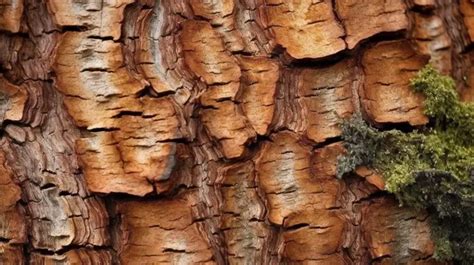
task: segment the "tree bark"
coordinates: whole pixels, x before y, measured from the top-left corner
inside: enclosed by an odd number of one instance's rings
[[[429,122],[423,114],[423,98],[410,90],[409,81],[427,62],[456,79],[460,94],[466,102],[474,99],[474,4],[468,0],[176,0],[5,0],[0,2],[0,146],[0,264],[418,264],[446,264],[433,258],[434,246],[426,213],[399,206],[395,198],[386,192],[382,178],[363,168],[342,181],[335,177],[336,158],[344,152],[337,124],[354,113],[361,111],[366,119],[379,128],[419,126]]]

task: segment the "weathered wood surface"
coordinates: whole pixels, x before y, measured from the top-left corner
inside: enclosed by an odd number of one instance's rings
[[[434,248],[426,214],[399,207],[393,197],[383,192],[384,183],[381,178],[364,168],[345,180],[335,179],[336,157],[343,152],[338,125],[342,119],[360,110],[368,121],[378,126],[416,126],[428,122],[422,111],[423,98],[409,90],[409,79],[427,62],[457,79],[460,94],[466,100],[474,100],[474,3],[469,0],[208,0],[44,0],[2,0],[0,4],[0,253],[0,264],[403,264],[440,264],[432,258]]]

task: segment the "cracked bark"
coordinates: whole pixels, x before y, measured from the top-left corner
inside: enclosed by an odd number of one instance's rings
[[[360,110],[366,119],[378,126],[416,126],[428,122],[422,114],[423,98],[409,91],[408,81],[425,63],[430,62],[442,72],[454,76],[464,100],[474,100],[474,54],[472,50],[474,5],[471,1],[411,0],[377,1],[327,0],[214,0],[210,1],[98,0],[4,0],[0,7],[0,264],[422,264],[441,264],[432,258],[434,247],[426,214],[398,206],[394,198],[385,192],[382,178],[364,167],[345,180],[335,179],[336,157],[343,152],[338,125],[342,119]]]

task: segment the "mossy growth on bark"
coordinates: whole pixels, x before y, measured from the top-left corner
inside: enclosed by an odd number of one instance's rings
[[[429,125],[415,131],[406,133],[396,130],[380,131],[366,123],[359,113],[342,123],[342,136],[348,153],[338,158],[338,177],[353,171],[359,166],[369,166],[384,177],[387,190],[395,195],[402,204],[420,209],[426,209],[430,215],[433,236],[436,246],[436,256],[441,259],[454,259],[463,264],[474,264],[474,104],[459,101],[454,82],[451,78],[440,74],[428,64],[411,82],[412,89],[426,96],[424,104],[425,113],[431,120]]]

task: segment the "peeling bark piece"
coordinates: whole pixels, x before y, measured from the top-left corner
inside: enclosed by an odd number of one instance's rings
[[[129,60],[132,62],[132,66],[143,75],[157,93],[165,93],[176,92],[175,98],[179,102],[185,103],[189,97],[189,90],[194,82],[185,65],[182,53],[182,48],[179,44],[178,32],[178,25],[184,21],[184,17],[189,17],[193,15],[190,7],[182,5],[183,1],[164,0],[166,1],[143,1],[137,2],[131,5],[126,9],[122,35],[125,45],[125,57],[130,56]]]
[[[211,135],[217,139],[222,148],[222,152],[226,158],[234,158],[239,157],[245,152],[245,144],[248,143],[251,138],[255,137],[255,132],[247,127],[246,118],[238,112],[237,105],[229,101],[216,103],[216,109],[204,109],[201,113],[201,121],[208,129]],[[220,119],[216,119],[216,117],[220,117]]]
[[[365,178],[367,182],[368,182],[376,187],[380,190],[384,190],[385,188],[385,182],[382,176],[381,176],[375,172],[375,171],[364,166],[360,166],[356,168],[355,173],[361,177]]]
[[[121,152],[117,146],[119,142],[115,140],[112,133],[108,132],[97,132],[91,137],[79,139],[76,143],[76,149],[79,157],[84,166],[84,171],[88,187],[91,191],[105,193],[116,192],[120,192],[142,196],[153,191],[152,185],[148,182],[146,178],[141,178],[136,174],[126,174],[123,166],[123,162],[121,156]]]
[[[131,194],[139,196],[143,196],[153,191],[153,181],[166,180],[169,176],[174,164],[175,143],[162,143],[144,144],[129,142],[119,142],[114,140],[114,133],[103,132],[105,133],[96,133],[93,137],[80,139],[77,143],[77,151],[85,167],[85,174],[89,189],[94,192],[105,193],[118,192]]]
[[[438,69],[442,73],[448,75],[452,72],[452,58],[451,39],[441,18],[435,15],[428,16],[424,14],[416,13],[414,15],[415,23],[412,35],[416,42],[418,49],[422,54],[431,56],[430,63]]]
[[[305,69],[299,74],[297,84],[298,90],[306,110],[306,125],[307,129],[306,133],[308,138],[316,142],[323,142],[327,139],[339,136],[341,132],[338,125],[345,118],[349,116],[354,112],[354,108],[352,100],[353,96],[352,94],[355,78],[355,65],[353,61],[345,60],[334,65],[325,68],[317,69]]]
[[[225,48],[222,41],[215,30],[213,30],[210,24],[206,22],[188,20],[183,25],[183,31],[181,37],[181,42],[183,46],[185,61],[189,67],[208,87],[203,93],[200,100],[203,105],[209,107],[201,110],[201,119],[211,135],[218,140],[222,148],[222,152],[226,158],[233,158],[241,156],[245,150],[245,145],[251,138],[255,137],[255,132],[247,126],[247,120],[240,112],[237,106],[234,102],[239,86],[241,72],[236,60],[226,52]],[[216,117],[223,117],[219,120],[214,118]]]
[[[195,0],[190,0],[190,4],[192,8],[195,15],[209,20],[212,26],[214,26],[217,30],[222,36],[228,50],[233,51],[240,51],[244,49],[244,46],[242,38],[240,34],[236,29],[235,24],[234,4],[234,0],[213,0],[209,1]]]
[[[112,129],[112,132],[94,132],[78,141],[76,145],[78,153],[85,169],[87,182],[91,191],[103,193],[122,192],[142,196],[153,191],[153,181],[167,179],[174,164],[174,156],[175,144],[162,142],[182,137],[179,127],[176,110],[171,100],[167,98],[157,99],[146,97],[139,98],[136,94],[144,88],[144,83],[134,78],[123,65],[124,61],[120,45],[112,41],[87,38],[85,33],[66,33],[60,45],[61,50],[56,61],[57,81],[58,89],[66,95],[65,104],[69,112],[79,126],[84,126],[88,129]]]
[[[142,178],[152,182],[167,180],[174,165],[174,155],[176,147],[176,143],[168,142],[163,143],[157,142],[148,144],[133,140],[131,141],[121,141],[119,148],[122,154],[123,160],[123,166],[125,174],[137,174],[139,178]]]
[[[237,64],[236,60],[228,54],[220,37],[216,31],[211,26],[208,22],[189,20],[183,23],[183,31],[181,37],[181,41],[183,48],[185,60],[190,69],[208,85],[228,84],[232,82],[238,82],[241,75],[240,69]]]
[[[403,0],[394,0],[390,1],[380,0],[336,0],[336,8],[338,16],[344,25],[347,35],[345,38],[349,49],[353,49],[360,42],[379,33],[386,32],[394,32],[406,29],[408,26],[408,19],[406,15],[406,10],[407,8]]]
[[[59,46],[55,66],[57,74],[57,88],[66,95],[65,104],[69,112],[79,126],[84,126],[89,129],[102,128],[117,128],[114,117],[122,111],[140,111],[140,105],[135,102],[135,94],[143,89],[145,84],[133,78],[123,66],[123,58],[121,50],[121,45],[110,40],[103,40],[87,38],[87,33],[68,32],[64,34],[63,38]]]
[[[256,163],[256,167],[260,186],[266,196],[269,211],[268,218],[274,224],[282,225],[284,229],[282,234],[283,248],[282,256],[285,261],[292,262],[300,262],[311,261],[315,264],[342,264],[344,260],[341,247],[343,238],[344,221],[328,208],[338,207],[338,200],[340,185],[334,177],[322,174],[320,169],[326,166],[318,163],[331,163],[331,161],[321,161],[315,158],[311,164],[311,149],[300,144],[292,133],[282,132],[271,138],[272,142],[265,145]],[[317,156],[321,158],[321,152]]]
[[[269,59],[256,57],[247,57],[241,56],[239,60],[242,71],[242,75],[241,102],[243,111],[255,131],[260,135],[264,135],[268,132],[269,126],[272,122],[275,106],[275,96],[277,83],[279,76],[279,67],[277,63]]]
[[[105,250],[96,250],[84,248],[80,248],[67,251],[63,254],[48,255],[44,255],[37,253],[32,253],[30,259],[30,264],[34,265],[53,264],[76,264],[91,265],[98,264],[109,265],[113,264],[111,251]]]
[[[408,41],[391,41],[389,42],[382,42],[367,50],[363,56],[362,60],[365,76],[363,87],[360,92],[362,106],[370,119],[378,123],[398,123],[407,122],[411,125],[418,125],[425,124],[429,121],[423,113],[423,96],[412,91],[409,85],[409,81],[427,62],[427,57],[416,54]]]
[[[256,161],[256,166],[257,174],[262,191],[265,193],[269,207],[269,219],[272,223],[281,225],[284,219],[293,214],[297,214],[301,212],[313,209],[325,209],[336,205],[336,196],[338,188],[338,184],[334,182],[322,182],[311,175],[311,163],[310,158],[311,148],[301,145],[295,135],[289,132],[281,132],[271,137],[272,142],[265,143],[259,156]]]
[[[345,220],[334,211],[327,209],[327,207],[319,207],[313,208],[307,206],[290,215],[284,219],[283,228],[285,229],[282,234],[284,245],[283,257],[290,262],[311,262],[311,264],[345,264],[345,258],[342,249],[345,227]],[[336,171],[337,156],[343,153],[344,149],[341,143],[339,142],[315,150],[314,154],[311,161],[311,168],[313,181],[320,183],[324,190],[319,196],[317,200],[321,200],[334,203],[332,207],[339,205],[335,202],[339,197],[340,185],[335,177]],[[299,198],[304,201],[307,198]]]
[[[266,15],[267,25],[271,32],[274,34],[275,42],[283,47],[290,56],[296,59],[300,59],[309,58],[313,59],[325,57],[336,53],[345,49],[346,45],[343,39],[345,34],[343,28],[338,22],[333,10],[332,2],[328,0],[312,1],[314,0],[290,0],[286,1],[280,0],[269,0],[263,8]]]
[[[165,98],[160,99],[144,98],[143,103],[144,112],[140,116],[127,115],[116,118],[119,130],[108,132],[93,132],[89,138],[82,138],[76,142],[77,151],[84,165],[89,188],[93,191],[102,193],[119,192],[142,196],[153,191],[153,182],[167,180],[175,163],[174,156],[176,148],[176,143],[167,141],[182,137],[183,135],[178,129],[179,125],[173,105],[169,99]]]
[[[119,202],[117,206],[117,211],[121,217],[120,232],[121,239],[118,253],[120,261],[125,264],[152,264],[161,263],[184,264],[214,264],[213,257],[209,244],[199,232],[197,225],[193,219],[191,209],[193,202],[185,196],[179,196],[172,199],[167,199],[155,201],[137,201]]]
[[[255,181],[254,167],[252,161],[248,161],[241,164],[236,164],[222,169],[222,175],[221,190],[223,201],[221,211],[223,212],[221,228],[223,232],[228,256],[229,264],[268,264],[266,258],[269,248],[270,238],[271,232],[269,227],[265,222],[265,205],[260,199],[258,193],[258,187]]]
[[[337,142],[315,150],[312,160],[313,168],[314,175],[320,178],[336,178],[336,173],[337,161],[338,157],[345,153],[345,149],[342,142]]]
[[[389,198],[376,199],[373,203],[366,204],[362,210],[362,227],[363,235],[368,245],[369,251],[372,259],[379,259],[383,257],[387,257],[388,264],[414,264],[415,261],[428,258],[434,253],[434,244],[430,238],[430,231],[427,214],[407,208],[400,208],[394,200]],[[432,263],[435,260],[430,259]]]
[[[4,130],[8,136],[12,138],[14,140],[19,143],[22,143],[26,141],[26,137],[27,137],[25,130],[22,127],[14,125],[15,124],[8,124],[5,128]]]
[[[311,264],[316,264],[320,265],[327,264],[345,264],[341,247],[343,238],[344,222],[339,216],[333,212],[326,210],[317,210],[311,211],[309,210],[302,213],[296,214],[289,217],[285,220],[284,227],[288,230],[283,232],[283,239],[285,248],[282,255],[291,262],[300,262],[311,261]]]
[[[96,36],[102,38],[111,37],[115,40],[120,39],[121,27],[121,23],[123,19],[123,11],[127,4],[133,3],[133,0],[94,0],[90,1],[72,0],[47,0],[48,7],[56,23],[61,26],[76,26],[89,28],[88,34],[91,36]]]
[[[413,5],[422,7],[428,9],[434,9],[436,6],[436,0],[412,0]]]
[[[24,8],[24,0],[3,0],[0,3],[0,29],[15,33],[20,31],[21,20]]]
[[[464,24],[467,29],[469,37],[471,42],[474,42],[474,3],[470,0],[460,0],[460,4],[459,9],[464,18]]]
[[[21,121],[25,110],[25,107],[28,96],[26,89],[23,87],[14,85],[9,82],[4,78],[0,75],[0,124],[7,120],[14,121]]]

